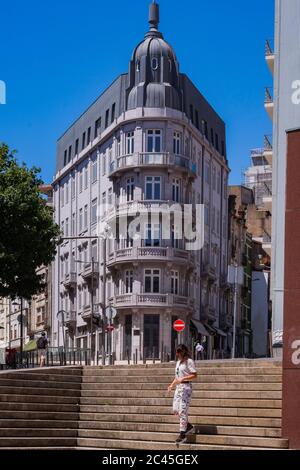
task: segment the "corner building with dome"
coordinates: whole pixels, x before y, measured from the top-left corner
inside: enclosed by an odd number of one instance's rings
[[[219,357],[232,343],[232,323],[228,309],[227,273],[228,217],[227,187],[229,170],[226,155],[225,124],[188,77],[180,72],[175,52],[159,30],[159,5],[154,2],[150,5],[149,30],[133,52],[127,73],[120,75],[65,132],[58,140],[57,149],[56,174],[53,182],[55,219],[60,226],[65,238],[59,246],[53,268],[53,305],[51,347],[64,346],[70,349],[92,349],[92,357],[96,353],[101,356],[103,338],[101,320],[103,306],[111,306],[113,330],[105,334],[105,350],[113,353],[116,361],[125,361],[130,357],[138,360],[174,358],[177,336],[172,326],[176,319],[184,319],[186,327],[180,339],[190,347],[196,338],[206,341],[207,358]],[[187,241],[178,235],[175,215],[170,217],[169,237],[162,233],[163,209],[174,204],[180,207],[185,204],[191,205],[193,224],[196,204],[204,205],[202,224],[204,235],[203,249],[187,250]],[[140,236],[133,236],[129,230],[124,233],[118,230],[121,221],[126,218],[126,225],[151,210],[151,214],[135,227]],[[99,224],[103,227],[116,227],[115,236],[111,237],[107,232],[100,233]]]

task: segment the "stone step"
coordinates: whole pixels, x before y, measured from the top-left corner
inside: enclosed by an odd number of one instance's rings
[[[24,447],[28,448],[37,447],[69,447],[77,445],[77,438],[54,437],[50,438],[44,437],[2,437],[0,440],[0,447],[11,447],[16,448]]]
[[[71,437],[73,438],[77,438],[77,433],[78,433],[77,429],[55,428],[42,428],[44,427],[36,428],[23,428],[17,427],[19,428],[0,428],[0,438],[11,437],[27,437],[25,438],[34,437],[45,437],[50,438],[57,437],[67,438]]]
[[[6,374],[0,375],[0,383],[6,379],[22,380],[31,381],[45,381],[47,384],[51,382],[60,383],[60,382],[67,383],[65,382],[76,383],[81,383],[81,375],[57,374],[56,373],[48,374],[44,370],[43,373],[25,372],[17,372],[14,374]]]
[[[38,404],[36,403],[43,404],[49,404],[70,405],[79,405],[80,399],[79,397],[58,396],[34,395],[28,395],[8,394],[10,395],[4,394],[0,394],[0,404],[11,403],[18,403],[18,405],[31,403]]]
[[[42,411],[46,412],[50,411],[55,412],[75,412],[79,411],[80,406],[76,404],[63,404],[41,403],[34,402],[32,403],[28,403],[20,402],[22,403],[4,402],[0,402],[0,413],[2,418],[2,410],[9,411]]]
[[[232,436],[203,435],[197,434],[188,436],[188,443],[216,445],[252,447],[277,448],[287,448],[288,444],[287,440],[274,438],[265,438]],[[78,438],[86,438],[109,439],[112,441],[125,439],[128,440],[134,440],[158,442],[166,442],[173,443],[177,437],[179,432],[175,429],[173,433],[148,432],[101,430],[86,430],[78,429]]]
[[[235,407],[229,408],[222,408],[206,407],[202,408],[191,406],[190,409],[190,414],[203,416],[207,415],[214,416],[225,416],[258,417],[281,417],[281,409],[266,409],[244,408],[239,408]],[[157,405],[155,406],[131,406],[109,405],[80,405],[80,413],[121,413],[154,414],[167,414],[171,412],[171,408],[169,407]]]
[[[193,387],[193,399],[208,399],[212,398],[217,399],[261,399],[282,400],[282,391],[249,391],[245,390],[233,391],[222,391],[214,390],[202,391]],[[97,390],[83,390],[81,396],[83,398],[89,398],[87,397],[95,398],[99,397],[104,398],[150,398],[165,398],[167,392],[165,388],[160,390],[109,390],[105,389]],[[0,395],[1,393],[1,386],[0,388]]]
[[[46,385],[48,389],[49,388],[53,388],[58,389],[56,388],[64,389],[81,390],[81,383],[77,382],[76,383],[72,382],[55,382],[57,381],[52,382],[44,380],[35,380],[13,379],[4,379],[0,378],[0,386],[17,387],[21,387],[41,388],[45,388]]]
[[[178,424],[178,418],[172,414],[171,415],[170,408],[167,414],[146,414],[124,413],[117,413],[113,414],[109,413],[92,413],[80,412],[80,420],[82,421],[107,422],[111,421],[115,423],[121,422],[144,423],[158,423],[165,424],[169,423]],[[189,418],[194,425],[206,425],[213,426],[217,425],[232,426],[274,427],[279,428],[281,427],[281,419],[279,418],[262,417],[222,416],[208,416],[210,415],[202,416],[196,415],[191,411]]]
[[[25,411],[20,409],[19,411],[13,410],[1,410],[1,419],[11,419],[15,420],[22,419],[35,420],[33,419],[42,420],[70,420],[74,421],[79,419],[79,412],[73,413],[66,412],[44,411],[45,412],[37,411]]]
[[[1,386],[0,384],[0,396],[8,394],[27,395],[33,395],[57,397],[61,396],[76,397],[80,397],[81,393],[80,394],[80,389],[75,390],[71,389],[66,390],[66,389],[53,388],[49,388],[19,387],[15,387]]]
[[[79,429],[113,430],[126,431],[158,432],[165,432],[170,433],[174,432],[174,424],[147,423],[135,422],[117,422],[85,421],[79,421]],[[281,429],[278,428],[248,427],[211,425],[195,425],[195,433],[198,433],[208,435],[230,435],[243,436],[264,437],[281,438]]]
[[[59,419],[54,420],[30,419],[11,419],[0,419],[0,429],[4,428],[8,429],[9,428],[26,428],[30,429],[35,428],[53,428],[58,429],[63,428],[61,429],[67,428],[78,429],[78,421],[72,421],[68,419],[64,420],[57,420]]]
[[[118,383],[126,383],[130,382],[139,383],[164,383],[169,384],[174,378],[174,374],[170,375],[160,375],[122,376],[84,376],[82,378],[82,383],[105,383],[109,384]],[[217,375],[213,377],[210,375],[203,375],[199,376],[195,383],[199,382],[204,383],[212,383],[210,382],[219,383],[265,383],[269,382],[274,383],[282,383],[282,377],[280,373],[276,375],[245,375],[247,376],[239,375]]]
[[[57,367],[45,367],[41,368],[37,367],[36,368],[20,369],[14,369],[2,371],[0,373],[0,377],[3,376],[23,374],[33,374],[38,375],[40,374],[48,376],[54,374],[54,375],[73,376],[81,376],[83,370],[83,366],[65,366]]]
[[[199,367],[217,368],[220,367],[266,367],[270,368],[273,367],[277,367],[282,368],[282,362],[274,359],[226,359],[222,360],[205,360],[195,361],[196,366]],[[136,369],[143,368],[164,368],[175,367],[176,361],[171,361],[167,363],[159,363],[157,362],[154,364],[150,362],[146,364],[139,364],[135,365],[131,364],[130,365],[126,364],[116,364],[113,366],[105,366],[106,369],[123,369],[127,368],[128,369],[132,368]],[[84,369],[92,369],[97,370],[105,367],[101,365],[96,366],[85,366]]]
[[[226,391],[281,391],[282,389],[282,383],[215,383],[213,382],[209,383],[193,382],[193,391]],[[128,383],[114,383],[113,389],[125,391],[132,390],[138,391],[153,390],[153,391],[160,390],[166,391],[168,384],[162,383],[139,383],[132,382]],[[106,391],[111,389],[107,383],[84,383],[82,386],[82,391],[87,391],[91,393],[104,390]]]
[[[282,404],[281,400],[268,400],[258,399],[253,400],[241,399],[198,399],[193,396],[190,407],[191,408],[195,407],[200,408],[216,407],[225,408],[235,407],[240,408],[252,408],[275,409],[281,409]],[[167,391],[164,398],[160,398],[158,405],[157,398],[117,398],[113,397],[95,398],[96,397],[80,398],[80,405],[109,405],[132,406],[172,406],[173,396],[168,395]]]
[[[107,449],[114,450],[112,449],[127,450],[156,450],[160,451],[165,450],[171,450],[176,451],[180,450],[185,451],[195,451],[208,450],[212,451],[217,450],[259,450],[255,447],[231,446],[212,445],[184,444],[178,446],[174,443],[151,442],[128,440],[119,440],[113,441],[109,439],[78,438],[77,443],[78,447]],[[270,450],[268,449],[260,448],[260,450]]]
[[[127,376],[129,371],[131,377],[140,376],[153,376],[153,372],[155,369],[155,376],[162,376],[175,374],[175,366],[167,368],[158,368],[154,369],[148,368],[136,368],[126,369],[116,368],[106,369],[108,368],[100,369],[91,369],[87,368],[83,370],[83,377],[95,377],[99,376],[104,377],[112,377],[116,376],[120,377]],[[281,368],[277,368],[245,367],[235,367],[205,368],[197,367],[197,372],[199,376],[206,375],[212,376],[219,375],[277,375],[281,376],[282,372]]]

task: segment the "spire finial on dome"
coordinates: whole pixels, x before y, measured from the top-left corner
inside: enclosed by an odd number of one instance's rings
[[[149,16],[150,30],[158,30],[159,18],[159,6],[156,2],[155,0],[152,0],[154,1],[150,4],[149,11]]]

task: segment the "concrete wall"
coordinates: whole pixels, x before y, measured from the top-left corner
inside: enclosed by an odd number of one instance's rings
[[[282,341],[283,319],[284,271],[284,248],[285,238],[284,234],[285,210],[286,153],[287,147],[286,131],[299,126],[300,122],[300,114],[299,88],[300,72],[300,0],[276,0],[275,37],[275,66],[274,89],[274,112],[273,145],[274,152],[273,163],[273,201],[272,254],[272,279],[273,335],[273,342]]]
[[[251,321],[253,336],[253,353],[258,356],[262,357],[266,357],[268,353],[268,282],[269,274],[261,271],[252,271],[252,302]]]

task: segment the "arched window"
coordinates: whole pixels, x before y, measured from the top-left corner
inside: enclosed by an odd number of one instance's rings
[[[136,72],[139,72],[140,70],[140,62],[139,58],[136,62]]]
[[[152,57],[152,60],[151,65],[153,70],[157,70],[159,65],[158,60],[155,56],[153,59]]]

